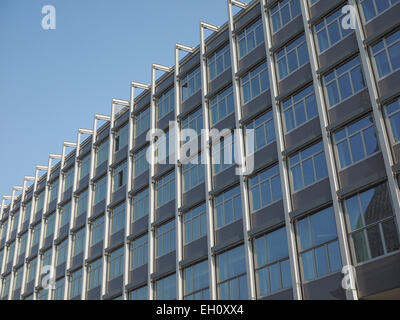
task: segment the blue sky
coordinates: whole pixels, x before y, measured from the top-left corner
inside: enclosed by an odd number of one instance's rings
[[[0,108],[1,112],[0,139],[0,196],[10,193],[13,186],[22,185],[24,176],[33,175],[35,165],[47,165],[49,153],[62,153],[62,141],[76,141],[78,128],[92,128],[94,113],[110,114],[112,98],[130,99],[130,81],[150,82],[150,71],[152,62],[172,66],[174,62],[174,46],[176,42],[196,46],[199,42],[199,22],[203,20],[221,26],[227,19],[227,9],[226,0],[13,0],[0,0]],[[43,16],[41,10],[44,5],[53,5],[56,9],[56,30],[43,30],[41,26]]]

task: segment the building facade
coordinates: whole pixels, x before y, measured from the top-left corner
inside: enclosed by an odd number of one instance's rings
[[[14,187],[11,196],[3,196],[0,215],[0,298],[33,300],[190,299],[400,299],[400,247],[399,236],[400,214],[400,28],[400,0],[255,0],[249,3],[227,0],[229,21],[221,27],[202,22],[200,26],[200,45],[195,48],[177,44],[175,48],[175,67],[152,64],[152,84],[131,83],[131,101],[113,99],[111,116],[95,115],[93,129],[79,129],[77,142],[64,142],[61,155],[51,154],[47,166],[36,166],[35,176],[26,176],[22,187]],[[148,130],[157,128],[169,133],[191,127],[200,135],[201,129],[228,129],[228,136],[238,129],[235,139],[240,159],[247,159],[249,151],[245,129],[255,129],[254,171],[246,175],[235,175],[235,164],[182,164],[149,164],[145,154],[149,150],[153,160],[160,157],[157,139],[146,140]],[[209,160],[228,146],[224,139],[213,140],[206,136],[197,153]],[[175,129],[168,125],[175,120]]]

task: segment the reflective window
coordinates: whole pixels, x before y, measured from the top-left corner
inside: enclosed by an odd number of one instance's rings
[[[341,7],[324,18],[321,22],[317,23],[314,27],[314,31],[316,35],[318,45],[319,53],[321,53],[328,49],[350,34],[355,31],[352,29],[346,29],[342,27],[342,23],[343,19],[346,14],[342,13],[342,7]]]
[[[88,290],[94,289],[95,288],[99,286],[101,286],[102,281],[103,267],[103,262],[102,258],[101,258],[97,260],[88,265],[88,276],[89,280],[88,285]]]
[[[134,164],[134,177],[136,178],[138,177],[149,169],[149,163],[147,160],[146,155],[148,148],[149,147],[146,147],[135,153],[133,158]]]
[[[242,208],[241,199],[240,186],[237,186],[223,193],[215,198],[214,203],[214,208],[216,216],[217,222],[217,228],[220,228],[224,226],[242,218]]]
[[[279,73],[279,79],[281,80],[294,72],[304,65],[309,62],[309,58],[306,41],[304,35],[303,35],[287,45],[282,49],[275,54],[275,57]]]
[[[192,159],[190,160],[188,164],[184,164],[183,167],[183,188],[185,192],[195,187],[204,182],[205,169],[205,165],[201,163],[201,156],[196,157],[198,158]],[[198,162],[196,163],[191,163],[193,162]]]
[[[210,57],[209,57],[207,61],[208,69],[209,81],[213,80],[214,79],[219,75],[223,73],[226,70],[231,67],[231,62],[230,47],[228,43],[226,46],[225,46]]]
[[[328,74],[323,76],[323,81],[329,107],[333,107],[344,100],[352,96],[366,87],[363,74],[359,56],[358,56],[346,63],[338,67]]]
[[[296,222],[296,227],[300,259],[302,268],[302,274],[305,281],[311,280],[342,269],[341,259],[339,245],[337,238],[336,224],[332,206],[309,216]]]
[[[301,9],[299,0],[282,0],[270,10],[270,15],[272,23],[273,32],[276,32],[286,25],[295,18],[301,14]]]
[[[247,300],[248,298],[247,280],[246,273],[246,265],[245,254],[243,245],[242,245],[218,255],[217,258],[217,266],[218,270],[217,275],[217,279],[218,299],[223,300]]]
[[[127,162],[125,161],[113,170],[113,192],[114,192],[121,188],[126,184],[127,174]]]
[[[148,289],[147,285],[145,286],[140,288],[132,291],[132,292],[129,293],[129,300],[148,300]]]
[[[209,104],[209,108],[211,113],[211,124],[213,125],[225,118],[230,114],[234,113],[234,109],[233,94],[232,87],[229,87],[220,93],[210,100]]]
[[[82,214],[86,213],[88,206],[88,190],[86,190],[80,194],[79,195],[78,200],[76,217],[78,217]]]
[[[289,98],[282,103],[282,109],[284,117],[285,130],[287,133],[296,128],[300,126],[310,120],[318,116],[317,106],[313,84],[299,92]]]
[[[147,263],[148,261],[148,236],[147,234],[143,236],[134,240],[130,245],[131,269],[135,269]]]
[[[79,180],[80,180],[89,175],[90,171],[91,162],[91,158],[90,154],[79,161]]]
[[[390,104],[385,107],[385,113],[389,130],[391,133],[393,140],[394,144],[400,141],[400,100],[396,100],[396,101]]]
[[[124,247],[122,247],[110,253],[109,260],[108,258],[109,264],[109,266],[108,281],[112,280],[123,274],[124,268]]]
[[[107,175],[104,176],[104,177],[99,180],[95,182],[94,187],[94,205],[98,204],[100,201],[105,200],[107,191]]]
[[[380,78],[381,78],[399,69],[400,67],[400,30],[387,36],[382,40],[373,46],[372,46],[371,50],[374,57],[375,65],[376,70]]]
[[[133,196],[133,221],[137,220],[141,218],[149,213],[149,191],[150,190],[146,189],[142,191]]]
[[[326,164],[326,160],[322,142],[313,145],[289,157],[289,163],[291,175],[291,180],[292,190],[295,192],[303,188],[323,179],[327,177],[328,175]]]
[[[108,161],[109,145],[109,140],[107,140],[104,142],[97,148],[96,153],[96,165],[97,167],[103,163]]]
[[[155,234],[156,242],[156,256],[158,257],[166,254],[175,250],[176,243],[175,234],[175,220],[170,220],[172,221],[168,222],[161,226],[156,228]]]
[[[156,185],[157,207],[160,207],[165,204],[175,199],[175,171],[172,171],[172,172],[163,177],[157,181]]]
[[[82,269],[78,270],[78,271],[71,273],[70,278],[69,276],[70,287],[69,298],[71,299],[80,296],[82,292],[82,284],[83,274]]]
[[[150,107],[148,107],[146,108],[135,116],[135,137],[137,137],[139,136],[150,129]]]
[[[365,191],[345,200],[345,208],[349,233],[350,242],[354,258],[358,264],[399,250],[400,246],[398,230],[395,220],[387,185],[383,184],[371,189]]]
[[[183,275],[184,279],[184,300],[210,300],[209,289],[209,282],[208,261],[206,260],[189,267],[184,269]]]
[[[269,78],[268,74],[267,63],[265,62],[260,65],[245,75],[240,79],[241,90],[242,96],[242,103],[244,104],[257,97],[262,93],[269,89]]]
[[[129,131],[129,126],[126,124],[116,132],[115,136],[114,145],[114,151],[117,152],[127,145],[128,145]]]
[[[263,25],[261,19],[259,19],[239,34],[237,38],[239,46],[239,58],[243,58],[245,56],[259,45],[264,42],[264,38]]]
[[[174,92],[174,88],[172,88],[166,92],[159,98],[157,106],[158,114],[158,120],[159,120],[169,113],[171,111],[174,109],[175,102],[174,99],[175,94]]]
[[[257,117],[248,124],[246,125],[246,129],[251,130],[249,129],[254,129],[254,142],[252,143],[250,135],[246,135],[246,142],[247,154],[251,154],[252,151],[250,146],[254,145],[254,152],[255,152],[261,149],[265,146],[275,141],[276,140],[275,135],[275,130],[272,111],[269,111]]]
[[[258,297],[266,296],[282,289],[289,288],[291,285],[291,275],[286,232],[286,228],[281,228],[277,230],[255,239],[254,243],[256,276],[257,294]]]
[[[400,1],[400,0],[360,0],[360,1],[363,11],[365,21],[367,22],[384,12]]]
[[[175,300],[176,298],[176,274],[171,274],[173,275],[168,276],[157,281],[156,281],[155,285],[156,289],[156,300]]]
[[[105,230],[104,221],[104,216],[102,216],[98,218],[90,224],[91,237],[90,242],[90,246],[92,246],[92,247],[98,243],[104,240],[104,234]]]
[[[77,256],[78,254],[83,253],[84,249],[85,237],[85,228],[82,228],[82,229],[76,232],[73,236],[73,256]]]
[[[112,235],[123,229],[125,225],[126,205],[125,201],[124,203],[118,206],[112,210],[110,217],[110,229],[111,235]]]
[[[206,208],[204,203],[201,205],[196,207],[187,212],[183,215],[184,233],[185,245],[204,236],[207,234]]]
[[[279,165],[274,166],[261,172],[255,176],[249,179],[249,182],[251,211],[256,211],[282,199],[282,194],[281,183],[280,178]]]
[[[200,67],[198,67],[183,78],[180,83],[181,84],[182,96],[182,102],[186,101],[189,98],[199,91],[201,88],[201,76]]]
[[[374,123],[372,115],[370,115],[354,123],[347,126],[343,129],[334,133],[334,140],[339,162],[340,168],[343,169],[379,151],[380,149],[377,139]]]

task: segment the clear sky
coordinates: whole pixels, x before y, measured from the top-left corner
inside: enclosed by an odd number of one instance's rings
[[[94,113],[110,115],[112,98],[130,99],[130,81],[150,82],[151,63],[158,63],[172,66],[174,62],[174,46],[176,42],[192,46],[199,45],[199,22],[203,20],[221,26],[227,19],[227,0],[11,0],[0,0],[0,191],[0,195],[10,194],[13,186],[22,185],[24,176],[34,175],[35,165],[47,165],[49,153],[62,153],[62,141],[76,141],[78,128],[92,128]],[[41,26],[43,16],[41,12],[43,5],[53,5],[56,10],[56,30],[43,30]]]

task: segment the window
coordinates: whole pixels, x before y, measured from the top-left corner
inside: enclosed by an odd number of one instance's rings
[[[255,260],[256,278],[257,296],[259,297],[266,296],[277,291],[291,287],[291,275],[289,257],[286,230],[284,227],[277,230],[257,238],[254,242]]]
[[[79,270],[71,274],[69,279],[70,285],[70,290],[69,297],[70,299],[73,298],[80,296],[82,292],[82,279],[83,275],[82,273],[82,269]]]
[[[88,278],[89,276],[88,290],[94,289],[95,288],[101,286],[102,282],[102,271],[103,261],[101,258],[91,263],[88,267]]]
[[[77,211],[76,215],[77,217],[81,215],[82,214],[86,213],[88,206],[88,190],[86,190],[80,194],[78,198]]]
[[[135,269],[147,263],[148,261],[148,235],[145,235],[133,241],[130,246],[131,264],[131,270]]]
[[[309,62],[309,58],[308,53],[306,41],[304,35],[301,36],[286,46],[275,54],[275,58],[278,66],[280,81],[297,70],[304,65]]]
[[[146,189],[136,194],[133,198],[133,220],[135,221],[143,217],[149,213],[149,191],[150,190]]]
[[[251,25],[245,29],[242,33],[238,35],[239,53],[240,58],[242,58],[257,47],[259,45],[264,42],[264,36],[263,27],[261,19],[259,19]]]
[[[57,246],[56,247],[56,266],[59,266],[66,262],[68,251],[68,240],[65,240],[62,242]]]
[[[276,165],[260,173],[253,177],[249,181],[249,187],[251,196],[250,200],[252,213],[271,204],[272,203],[282,199],[282,192],[280,178],[279,165]]]
[[[83,252],[84,251],[85,235],[85,228],[82,228],[82,229],[76,232],[73,236],[73,255],[74,257]]]
[[[306,281],[310,280],[341,270],[342,266],[339,246],[337,236],[336,224],[332,207],[330,207],[296,222],[297,235],[303,278]]]
[[[228,44],[223,47],[223,48],[219,50],[214,54],[210,57],[209,57],[207,61],[208,69],[209,81],[211,81],[221,74],[226,70],[231,67],[231,61],[230,48],[229,44]]]
[[[103,241],[104,237],[104,228],[105,230],[104,223],[104,216],[102,216],[93,221],[94,222],[90,225],[91,235],[91,240],[90,244],[92,247],[102,241]]]
[[[175,105],[174,96],[175,98],[174,88],[172,88],[166,92],[159,98],[157,106],[158,114],[158,120],[162,119],[162,118],[174,109],[174,103]]]
[[[292,190],[295,192],[308,186],[327,177],[328,175],[327,171],[325,153],[324,153],[322,141],[318,143],[311,146],[306,149],[299,152],[290,157],[289,158],[289,163],[291,175],[291,180]]]
[[[9,275],[2,279],[2,285],[1,287],[2,291],[1,295],[3,298],[3,300],[7,300],[7,296],[8,298],[10,288],[11,274],[9,274]]]
[[[44,280],[43,279],[42,276],[43,278],[46,274],[44,271],[44,267],[47,266],[51,266],[52,258],[52,249],[48,249],[42,256],[41,262],[40,277],[40,281]]]
[[[51,215],[46,219],[45,232],[45,238],[46,238],[54,234],[55,226],[55,219],[56,215],[55,213]]]
[[[114,151],[117,152],[123,148],[127,145],[128,145],[128,139],[129,127],[127,124],[117,131],[115,135],[115,140]]]
[[[357,57],[337,68],[323,77],[323,82],[328,101],[329,106],[333,107],[344,100],[352,96],[358,92],[365,88],[365,84],[359,57],[358,55]]]
[[[186,117],[182,120],[182,130],[187,129],[191,129],[196,131],[198,135],[200,135],[203,128],[203,121],[202,110],[203,109],[199,108],[197,110],[191,113]],[[182,141],[183,139],[185,143],[189,141],[189,137],[182,137]]]
[[[23,266],[15,271],[15,276],[14,274],[15,279],[14,286],[14,291],[21,289],[22,285],[23,270]]]
[[[29,221],[30,221],[30,218],[32,206],[32,202],[31,201],[24,207],[23,208],[23,224],[24,224]]]
[[[40,223],[36,225],[35,225],[33,229],[32,230],[32,238],[31,236],[32,241],[31,245],[31,249],[35,246],[39,244],[41,228],[41,224]],[[31,254],[33,253],[31,250]]]
[[[385,112],[387,121],[387,125],[390,130],[389,130],[392,134],[393,142],[396,143],[400,141],[400,100],[396,100],[396,101],[390,104],[385,107]]]
[[[140,288],[132,291],[132,292],[129,293],[129,300],[148,300],[148,289],[147,285],[145,286]]]
[[[150,107],[148,107],[136,115],[135,120],[135,137],[137,137],[146,132],[150,129]]]
[[[157,257],[164,255],[175,250],[175,220],[171,220],[171,221],[157,228],[155,232]]]
[[[124,203],[118,206],[112,210],[110,220],[110,225],[111,235],[112,235],[121,230],[124,228],[125,224],[126,205],[125,202]]]
[[[201,89],[201,76],[200,67],[198,67],[183,78],[180,83],[181,84],[182,96],[182,102],[185,101],[196,93]]]
[[[320,0],[309,0],[311,6],[312,5],[313,5],[319,1]]]
[[[81,160],[79,164],[79,178],[80,180],[87,176],[90,172],[91,161],[91,157],[92,156],[88,155]]]
[[[367,22],[384,12],[390,8],[394,5],[400,1],[398,0],[360,0],[361,5],[363,10],[364,16],[365,21]]]
[[[207,234],[206,208],[204,203],[201,205],[196,207],[185,213],[183,217],[184,229],[184,233],[185,245],[204,236]]]
[[[65,278],[59,279],[61,280],[56,281],[56,287],[54,292],[54,296],[53,299],[56,300],[64,300],[64,294],[65,282]]]
[[[184,269],[184,300],[210,300],[209,289],[209,282],[208,261],[206,260],[189,267]]]
[[[399,250],[400,246],[399,237],[389,194],[387,186],[388,185],[384,184],[360,193],[350,198],[345,200],[345,208],[349,233],[350,242],[355,262],[359,263],[373,259]]]
[[[6,267],[9,264],[13,264],[14,255],[15,251],[15,242],[16,244],[15,240],[13,243],[8,246],[7,253]]]
[[[64,192],[68,191],[72,187],[74,180],[74,168],[73,168],[69,170],[64,174]]]
[[[49,189],[50,194],[49,199],[49,203],[54,202],[52,201],[57,200],[58,195],[59,183],[59,179],[58,179],[54,181],[49,188],[50,190]]]
[[[234,113],[234,109],[233,94],[232,87],[229,87],[217,95],[217,96],[210,100],[209,104],[209,108],[211,113],[211,124],[213,125],[225,118],[230,114]]]
[[[339,162],[340,168],[343,169],[364,159],[380,150],[377,139],[372,115],[369,115],[337,132],[334,133],[334,140]]]
[[[2,224],[1,235],[1,240],[5,240],[7,235],[8,223],[9,220],[7,220]]]
[[[254,146],[254,152],[255,152],[261,149],[265,146],[275,141],[275,131],[272,111],[269,111],[265,113],[252,120],[247,126],[246,124],[246,129],[250,130],[254,130],[254,142],[250,141],[250,136],[246,135],[246,140],[247,154],[253,153],[250,146]]]
[[[221,300],[248,300],[248,294],[246,274],[246,264],[244,247],[242,245],[225,252],[217,256],[217,265],[218,269],[217,276],[217,280],[218,298]]]
[[[173,275],[168,276],[157,281],[156,282],[156,300],[175,300],[176,298],[176,274],[171,274]]]
[[[122,247],[112,252],[111,253],[109,259],[109,270],[108,279],[109,281],[114,279],[123,274],[124,266],[124,247]]]
[[[273,7],[270,11],[271,20],[272,22],[273,32],[276,32],[286,25],[295,18],[301,14],[301,9],[299,0],[283,0],[279,1],[277,5]]]
[[[175,173],[173,170],[172,172],[163,177],[157,181],[156,187],[157,203],[157,207],[160,207],[165,204],[175,199]]]
[[[214,203],[217,221],[217,227],[220,228],[242,218],[242,208],[241,201],[240,186],[237,186],[223,193],[215,198]]]
[[[149,163],[147,160],[146,155],[148,148],[149,147],[146,147],[142,149],[135,154],[133,159],[134,161],[134,177],[136,178],[138,177],[149,169]]]
[[[65,205],[65,206],[61,208],[60,213],[61,217],[60,218],[60,229],[69,224],[70,223],[71,207],[71,202]]]
[[[199,185],[205,181],[204,179],[205,171],[204,164],[201,163],[201,156],[196,157],[198,158],[193,158],[188,164],[184,164],[183,167],[183,187],[185,192]],[[197,164],[195,163],[190,163],[193,162],[197,162]]]
[[[0,266],[2,266],[4,254],[3,250],[0,250]]]
[[[113,170],[113,192],[115,192],[126,184],[127,172],[127,163],[126,161],[124,162]]]
[[[316,35],[318,42],[319,53],[323,52],[337,43],[343,39],[350,34],[354,32],[354,30],[350,28],[346,29],[342,27],[342,22],[345,15],[342,12],[342,7],[324,18],[321,22],[317,23],[314,27],[314,31]]]
[[[399,30],[387,36],[382,40],[373,46],[372,46],[371,50],[374,57],[375,63],[375,67],[377,70],[380,79],[381,78],[399,69],[400,67],[400,30]]]
[[[108,162],[109,144],[109,140],[107,140],[101,144],[97,149],[96,164],[97,167],[104,163],[104,162]]]
[[[27,284],[26,282],[27,286],[30,282],[35,280],[35,277],[37,265],[37,258],[35,258],[28,263],[27,278]]]
[[[12,221],[11,226],[11,233],[16,232],[18,228],[19,220],[20,214],[19,216],[19,211],[18,211],[12,216],[11,217]]]
[[[48,290],[42,289],[40,289],[37,294],[37,300],[48,300]]]
[[[18,256],[25,256],[26,254],[27,243],[28,237],[28,232],[25,232],[22,236],[19,241],[20,241],[19,248]],[[0,260],[1,262],[1,258]]]
[[[173,129],[172,131],[168,131],[164,134],[159,137],[157,137],[157,140],[155,144],[155,155],[156,163],[162,164],[166,164],[167,163],[167,159],[171,159],[168,157],[173,157],[174,153],[175,141],[174,142],[175,137],[175,133]],[[171,147],[170,143],[172,143]]]
[[[242,103],[244,104],[257,97],[262,93],[269,89],[269,78],[268,73],[267,64],[268,63],[264,62],[253,70],[241,78],[240,81],[242,97]]]
[[[284,116],[285,124],[285,129],[286,133],[300,126],[310,120],[318,116],[317,106],[313,84],[300,92],[292,96],[286,100],[282,104],[282,108]]]
[[[235,159],[238,159],[237,151],[236,135],[234,134],[232,134],[225,136],[216,141],[213,141],[212,150],[212,158],[211,160],[213,164],[213,174],[217,174],[230,167],[235,163]]]
[[[35,211],[36,215],[40,210],[43,210],[44,204],[44,200],[45,192],[41,192],[36,199],[36,209]]]
[[[107,175],[105,175],[105,176],[96,182],[95,181],[94,188],[94,205],[98,204],[98,203],[106,198],[107,188]]]

